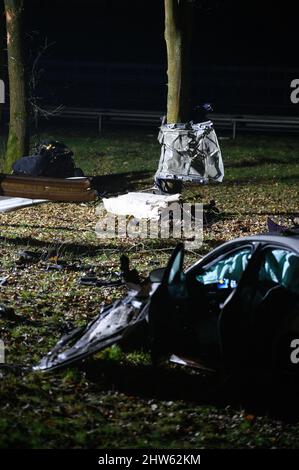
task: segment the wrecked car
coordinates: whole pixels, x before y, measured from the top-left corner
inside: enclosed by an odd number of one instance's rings
[[[80,360],[97,351],[117,343],[130,342],[131,338],[141,346],[148,344],[154,364],[167,360],[208,370],[223,370],[232,371],[246,368],[253,369],[297,373],[297,366],[291,362],[291,342],[299,337],[299,233],[292,232],[287,235],[281,234],[269,234],[240,238],[224,243],[187,269],[183,271],[184,247],[181,243],[175,248],[166,267],[153,270],[146,281],[140,282],[137,276],[133,277],[128,294],[124,299],[104,308],[96,318],[84,328],[76,329],[61,339],[50,353],[46,355],[34,369],[49,371]]]

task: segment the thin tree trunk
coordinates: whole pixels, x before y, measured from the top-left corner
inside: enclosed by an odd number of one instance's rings
[[[4,6],[4,4],[3,0],[0,0],[0,80],[4,80],[4,56],[5,58],[4,49],[5,26]],[[2,133],[3,129],[2,115],[3,101],[4,86],[2,81],[0,84],[0,133]]]
[[[23,57],[23,45],[24,39],[22,35],[23,0],[5,0],[5,11],[6,17],[7,39],[8,67],[10,106],[10,113],[9,134],[8,138],[5,162],[5,171],[9,172],[14,161],[28,153],[29,149],[28,115],[25,76],[25,71]]]
[[[193,0],[164,0],[165,8],[165,37],[167,49],[168,71],[167,118],[168,123],[186,122],[189,120],[190,102],[190,52],[192,29],[192,22]]]

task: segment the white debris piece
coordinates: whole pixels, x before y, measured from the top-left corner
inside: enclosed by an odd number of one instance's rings
[[[20,208],[30,206],[34,204],[39,204],[44,202],[48,202],[47,200],[43,199],[33,199],[17,197],[10,197],[0,196],[0,213],[12,211]]]
[[[130,192],[126,194],[111,198],[103,198],[104,207],[107,211],[117,215],[131,215],[138,219],[153,219],[158,220],[160,216],[160,212],[168,207],[170,203],[179,201],[180,197],[180,194],[166,195],[160,195],[143,192]]]

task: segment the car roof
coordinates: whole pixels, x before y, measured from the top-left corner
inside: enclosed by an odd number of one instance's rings
[[[262,243],[282,245],[298,253],[299,255],[299,235],[295,234],[291,234],[289,235],[285,234],[269,233],[259,234],[246,237],[242,237],[232,240],[232,244],[237,243],[235,244],[250,242],[258,242]]]
[[[264,234],[260,234],[244,237],[240,237],[223,243],[217,247],[213,249],[206,255],[198,261],[186,269],[186,273],[192,272],[195,267],[195,270],[198,266],[206,263],[218,256],[220,256],[231,249],[232,250],[246,244],[255,243],[271,244],[285,248],[289,249],[299,255],[299,235],[294,234],[288,235],[279,234],[275,233],[266,233]]]

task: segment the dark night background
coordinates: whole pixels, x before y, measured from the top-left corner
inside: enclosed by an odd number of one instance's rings
[[[166,52],[164,38],[164,0],[141,1],[89,0],[58,1],[26,0],[26,26],[28,46],[34,51],[43,44],[45,38],[53,44],[42,57],[41,67],[44,71],[40,84],[39,94],[47,104],[60,104],[87,107],[104,107],[155,110],[164,110],[166,105]],[[297,106],[290,103],[290,81],[299,75],[298,57],[296,43],[297,30],[295,10],[292,2],[277,3],[265,1],[256,2],[218,1],[197,1],[194,18],[194,31],[192,53],[193,74],[192,85],[192,102],[211,101],[218,112],[236,112],[297,114]]]

